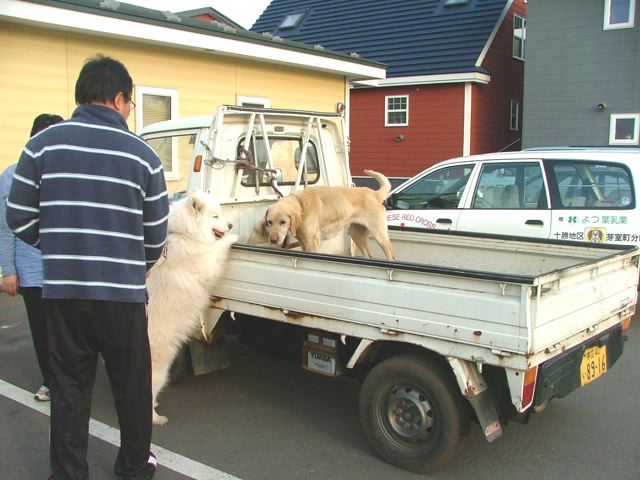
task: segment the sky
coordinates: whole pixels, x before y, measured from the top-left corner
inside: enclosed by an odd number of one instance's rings
[[[212,7],[229,18],[245,28],[249,29],[271,1],[269,0],[122,0],[123,2],[154,9],[161,11],[169,11],[174,12],[191,10],[203,7]]]

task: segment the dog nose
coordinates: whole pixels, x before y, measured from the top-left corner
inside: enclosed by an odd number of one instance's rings
[[[229,230],[233,228],[233,224],[229,223],[228,224],[228,228]]]

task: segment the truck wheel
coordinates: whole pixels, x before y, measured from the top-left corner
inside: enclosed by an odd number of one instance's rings
[[[459,390],[454,377],[443,365],[433,362],[418,354],[406,354],[384,360],[372,369],[364,380],[360,393],[359,401],[360,419],[367,438],[377,453],[388,462],[401,468],[419,473],[428,473],[446,464],[455,454],[459,440],[467,431],[470,423],[469,410]]]

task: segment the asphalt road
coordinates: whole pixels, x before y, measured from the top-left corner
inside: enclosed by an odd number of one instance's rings
[[[358,382],[348,378],[330,378],[307,372],[292,362],[248,347],[234,337],[226,339],[232,365],[225,370],[199,376],[183,375],[161,395],[159,412],[170,417],[167,425],[154,431],[153,444],[160,463],[156,478],[160,480],[183,480],[187,479],[228,480],[338,479],[353,480],[377,479],[402,480],[425,478],[390,466],[378,458],[369,447],[361,431],[357,414]],[[510,424],[498,442],[488,444],[474,423],[457,460],[429,478],[441,480],[472,478],[476,480],[517,479],[635,479],[640,477],[640,416],[638,412],[640,393],[640,319],[634,319],[623,357],[603,378],[561,400],[553,401],[542,414],[534,415],[528,425]],[[31,399],[40,380],[21,299],[0,294],[0,443],[0,479],[46,479],[50,472],[48,464],[48,406]],[[94,390],[92,437],[90,443],[89,460],[92,480],[112,479],[111,470],[117,450],[117,424],[107,379],[101,367]]]

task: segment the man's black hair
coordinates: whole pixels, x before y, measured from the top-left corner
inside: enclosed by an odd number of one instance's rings
[[[121,62],[101,54],[99,54],[94,57],[87,60],[79,74],[76,84],[75,93],[76,105],[86,104],[95,102],[100,103],[108,103],[114,101],[119,92],[123,92],[124,100],[130,101],[133,89],[133,81],[126,68]]]
[[[42,130],[52,125],[63,121],[63,118],[61,116],[54,114],[40,114],[34,119],[31,131],[30,136],[33,136]]]

